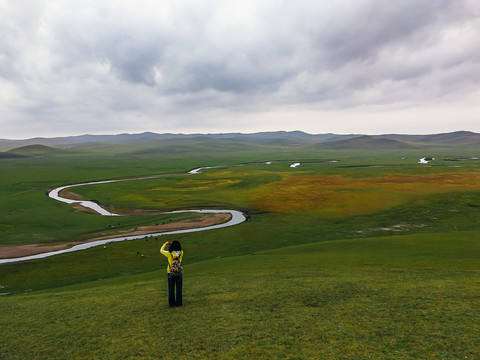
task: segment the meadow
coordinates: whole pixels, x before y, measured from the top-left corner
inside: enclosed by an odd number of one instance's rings
[[[327,151],[312,147],[263,146],[253,147],[200,147],[196,144],[167,151],[137,147],[93,148],[34,157],[1,160],[0,197],[0,246],[67,243],[115,233],[142,226],[188,219],[195,215],[147,215],[110,218],[85,213],[47,198],[44,192],[57,186],[81,182],[167,174],[172,176],[74,188],[76,194],[117,210],[164,210],[194,208],[236,208],[250,215],[247,222],[225,229],[168,237],[181,241],[185,251],[184,308],[169,309],[166,299],[166,263],[158,252],[165,237],[140,239],[29,262],[0,265],[0,293],[10,294],[0,297],[0,359],[152,359],[174,357],[182,359],[475,359],[480,353],[480,304],[478,293],[480,282],[480,170],[475,159],[452,163],[451,158],[476,156],[476,149],[430,149],[437,157],[430,165],[417,164],[424,151]],[[196,175],[182,175],[193,167],[219,166]],[[292,162],[302,163],[291,169]]]

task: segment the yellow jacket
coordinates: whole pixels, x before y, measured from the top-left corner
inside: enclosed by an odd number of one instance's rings
[[[170,273],[170,267],[172,263],[174,257],[177,258],[179,258],[180,262],[182,262],[183,256],[183,251],[175,251],[171,253],[165,249],[167,245],[165,242],[160,250],[160,253],[167,257],[168,262],[167,269],[167,273]]]

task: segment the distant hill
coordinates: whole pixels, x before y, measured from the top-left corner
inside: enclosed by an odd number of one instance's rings
[[[84,135],[67,137],[45,138],[36,138],[21,140],[0,140],[0,148],[5,148],[10,149],[30,145],[35,145],[39,144],[51,147],[60,148],[89,147],[102,144],[124,144],[145,143],[162,141],[174,139],[209,139],[242,142],[250,144],[277,145],[287,145],[312,144],[329,141],[334,141],[357,136],[353,135],[319,134],[314,135],[298,131],[278,131],[274,132],[262,132],[249,134],[237,133],[207,134],[174,134],[170,133],[160,134],[148,132],[137,134],[99,135]]]
[[[199,152],[204,153],[222,151],[231,151],[252,150],[261,145],[255,144],[250,144],[243,142],[230,139],[205,138],[200,137],[198,138],[186,138],[168,139],[160,141],[148,143],[148,147],[141,148],[137,150],[134,149],[129,151],[128,154],[133,155],[140,155],[157,154],[163,152],[186,153]]]
[[[463,146],[480,147],[480,134],[466,131],[460,131],[456,132],[428,135],[402,135],[396,134],[376,135],[372,136],[368,135],[363,135],[343,140],[336,141],[329,143],[320,143],[316,147],[330,149],[413,149],[439,147],[454,147]]]
[[[406,142],[413,143],[431,145],[440,145],[438,146],[452,145],[456,146],[460,145],[464,146],[473,145],[480,145],[480,134],[472,132],[466,131],[456,131],[458,132],[445,133],[429,135],[397,135],[393,134],[387,135],[381,135],[381,137],[386,138],[398,140]]]
[[[62,153],[63,150],[39,144],[34,145],[28,145],[12,149],[7,151],[6,153],[11,155],[24,156],[42,156],[54,154]]]
[[[240,148],[255,145],[288,146],[315,146],[319,148],[342,149],[410,149],[440,146],[467,146],[480,147],[480,134],[467,131],[428,135],[404,135],[400,134],[368,135],[352,134],[344,135],[330,134],[310,134],[300,131],[274,131],[245,134],[241,133],[204,134],[174,134],[170,133],[160,134],[149,132],[136,134],[98,135],[87,135],[51,138],[37,138],[21,140],[0,140],[0,149],[4,150],[11,149],[10,153],[32,156],[50,154],[55,150],[73,148],[83,148],[116,145],[134,145],[138,148],[153,149],[167,145],[174,146],[185,144],[194,145],[200,148],[205,147],[208,142],[218,146],[228,146]]]
[[[402,141],[386,138],[366,135],[357,137],[333,142],[326,143],[322,143],[317,145],[318,148],[333,149],[363,149],[367,150],[382,149],[414,149],[419,147]]]
[[[336,141],[357,136],[359,135],[346,135],[324,134],[316,134],[314,135],[299,131],[292,131],[288,132],[284,131],[278,131],[276,132],[263,132],[248,134],[237,133],[221,134],[195,135],[196,137],[215,138],[226,140],[233,140],[242,142],[271,145],[287,145],[312,144],[320,142]]]

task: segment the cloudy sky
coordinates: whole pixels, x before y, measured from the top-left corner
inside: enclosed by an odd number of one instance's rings
[[[136,133],[146,131],[184,133],[252,132],[282,130],[300,130],[312,133],[359,133],[370,134],[393,133],[423,134],[465,130],[480,132],[480,2],[476,0],[288,0],[191,0],[101,0],[0,0],[0,138],[94,134]]]

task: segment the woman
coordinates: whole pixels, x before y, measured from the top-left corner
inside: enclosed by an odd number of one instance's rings
[[[182,306],[183,298],[182,300],[183,269],[181,268],[181,264],[183,257],[183,253],[180,242],[175,240],[176,241],[170,242],[168,241],[164,243],[160,251],[167,258],[168,262],[167,270],[168,282],[168,291],[169,307]],[[171,274],[172,263],[176,270],[179,266],[180,271]],[[170,246],[168,250],[166,250],[166,246]]]

